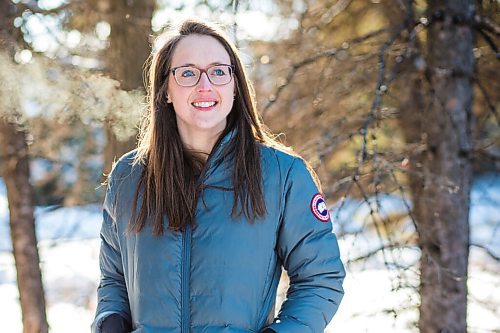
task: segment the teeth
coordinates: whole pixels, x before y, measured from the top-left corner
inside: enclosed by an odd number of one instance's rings
[[[217,103],[214,101],[210,102],[197,102],[193,103],[194,106],[199,107],[205,108],[214,106]]]

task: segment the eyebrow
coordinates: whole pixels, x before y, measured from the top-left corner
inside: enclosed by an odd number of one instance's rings
[[[175,67],[179,67],[190,66],[195,67],[198,65],[191,63],[184,63],[184,64],[177,66],[173,66]],[[225,64],[227,63],[220,61],[215,61],[217,62],[213,62],[207,65],[209,66]]]

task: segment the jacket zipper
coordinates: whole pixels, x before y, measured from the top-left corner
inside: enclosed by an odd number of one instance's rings
[[[182,275],[181,298],[181,333],[189,333],[190,319],[190,292],[189,288],[190,272],[190,263],[191,233],[191,226],[187,225],[183,234],[183,247],[182,270]]]
[[[181,333],[189,333],[190,321],[190,292],[189,288],[190,276],[190,262],[191,234],[192,230],[190,225],[187,225],[183,233],[182,273],[181,292]],[[203,182],[204,178],[206,177],[206,173],[215,152],[219,149],[222,144],[220,143],[209,156],[207,160],[207,163],[197,181],[197,187],[199,188]]]

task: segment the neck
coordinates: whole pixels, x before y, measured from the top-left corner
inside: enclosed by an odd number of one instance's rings
[[[195,154],[199,154],[202,159],[207,160],[209,155],[212,151],[215,144],[221,133],[222,132],[215,133],[212,131],[204,131],[193,133],[186,131],[184,131],[179,128],[179,133],[182,141],[185,147],[195,153]]]

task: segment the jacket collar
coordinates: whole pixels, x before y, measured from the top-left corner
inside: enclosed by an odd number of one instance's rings
[[[207,163],[205,167],[204,177],[205,181],[213,172],[224,160],[223,152],[228,143],[233,139],[236,134],[236,129],[234,128],[228,132],[214,147],[211,153],[208,158]]]

